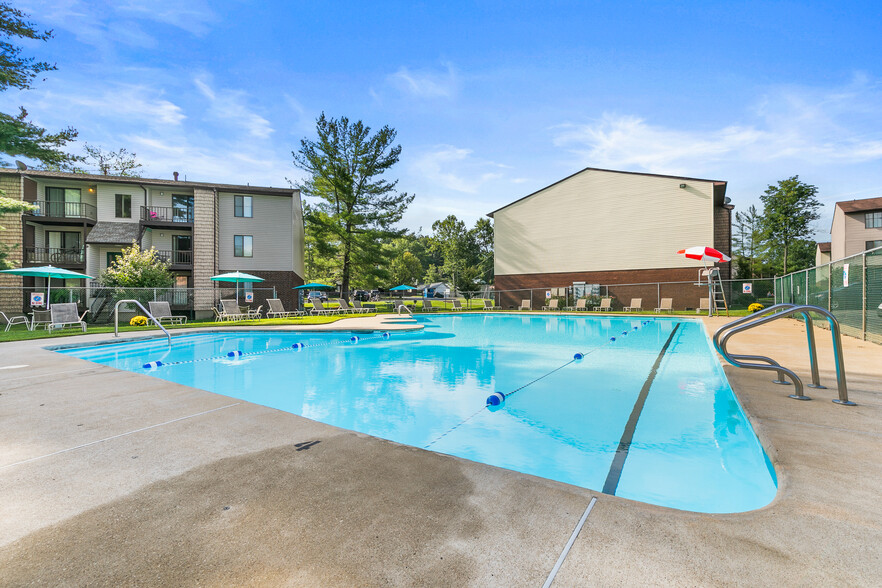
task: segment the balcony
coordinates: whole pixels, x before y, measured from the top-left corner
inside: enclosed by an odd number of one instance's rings
[[[79,222],[84,221],[90,224],[95,224],[97,217],[97,211],[96,207],[90,204],[79,202],[67,202],[38,200],[28,203],[37,206],[36,210],[26,212],[25,215],[32,217],[36,217],[39,222],[51,224],[69,224],[71,220]]]
[[[170,264],[170,269],[175,270],[183,270],[192,269],[193,265],[193,250],[177,250],[173,251],[163,250],[157,250],[157,257],[163,261]]]
[[[49,264],[59,267],[72,267],[85,268],[85,249],[71,249],[36,247],[24,247],[24,263],[28,265],[40,266]]]
[[[192,227],[194,217],[192,208],[170,207],[161,207],[153,206],[147,207],[141,206],[141,223],[148,226],[167,227]]]

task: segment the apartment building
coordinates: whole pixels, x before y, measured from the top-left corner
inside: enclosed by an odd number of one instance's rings
[[[0,223],[8,230],[0,232],[0,239],[8,245],[18,244],[8,258],[24,267],[52,265],[99,276],[125,247],[135,243],[156,249],[174,274],[178,290],[192,289],[192,297],[182,299],[178,306],[186,305],[197,317],[210,316],[218,287],[233,285],[210,281],[213,275],[239,270],[265,278],[259,288],[275,288],[288,307],[296,302],[291,288],[303,284],[304,266],[304,237],[301,200],[299,190],[185,181],[170,180],[79,174],[32,170],[0,169],[0,187],[8,197],[23,199],[37,208],[23,215],[6,215]],[[0,307],[21,311],[27,302],[21,289],[0,288]],[[39,288],[45,286],[42,279],[1,276],[0,286]],[[70,286],[83,286],[83,281],[71,281]]]
[[[581,285],[649,284],[644,288],[619,288],[626,304],[632,296],[655,301],[659,290],[656,283],[695,282],[702,264],[677,255],[678,250],[693,246],[711,246],[731,256],[731,206],[725,195],[727,183],[722,181],[591,168],[586,168],[553,184],[517,200],[489,214],[494,220],[495,285],[498,292],[532,288],[557,288]],[[707,290],[688,284],[667,286],[662,295],[673,297],[676,308],[696,307],[701,296],[707,296]],[[504,307],[519,303],[518,295],[514,294],[503,299]],[[729,279],[729,263],[719,266],[722,279]]]
[[[830,255],[832,260],[836,260],[882,246],[882,197],[838,202],[835,205],[831,230]]]

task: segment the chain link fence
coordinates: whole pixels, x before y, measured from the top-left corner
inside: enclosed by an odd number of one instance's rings
[[[882,344],[882,247],[871,250],[819,266],[775,278],[775,300],[779,303],[808,304],[827,309],[838,319],[843,333]]]

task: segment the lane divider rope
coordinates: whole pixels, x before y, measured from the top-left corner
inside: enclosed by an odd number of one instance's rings
[[[387,331],[377,336],[369,337],[361,337],[354,335],[344,340],[336,340],[320,343],[307,344],[300,342],[295,343],[290,346],[258,351],[246,352],[239,350],[230,351],[226,355],[220,356],[213,356],[202,358],[169,362],[156,361],[145,363],[142,367],[147,370],[151,370],[161,367],[171,366],[227,359],[238,359],[238,358],[293,350],[300,351],[307,348],[314,348],[349,343],[356,344],[362,341],[367,341],[383,339],[390,339],[391,333]]]

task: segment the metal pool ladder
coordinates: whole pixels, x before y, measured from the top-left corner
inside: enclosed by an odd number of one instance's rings
[[[846,378],[843,357],[840,328],[837,319],[827,310],[816,306],[806,305],[797,305],[786,303],[771,306],[759,312],[728,323],[719,329],[713,336],[713,343],[718,352],[732,365],[749,369],[776,371],[779,377],[773,383],[789,385],[784,376],[789,377],[795,387],[794,392],[788,397],[800,400],[811,400],[805,395],[802,381],[796,373],[768,357],[756,355],[739,355],[728,352],[727,347],[728,340],[737,333],[783,318],[800,315],[805,319],[807,341],[811,366],[812,382],[807,387],[821,389],[827,388],[819,383],[817,356],[811,313],[819,314],[825,317],[829,323],[832,336],[839,397],[832,402],[853,407],[857,404],[848,400]]]
[[[120,300],[115,304],[114,311],[114,324],[115,328],[114,333],[115,338],[119,336],[118,325],[118,310],[120,305],[124,303],[132,303],[139,307],[145,314],[151,320],[166,334],[168,341],[168,346],[171,347],[171,338],[170,334],[167,330],[141,303],[136,300],[130,299],[126,299],[124,300]]]

